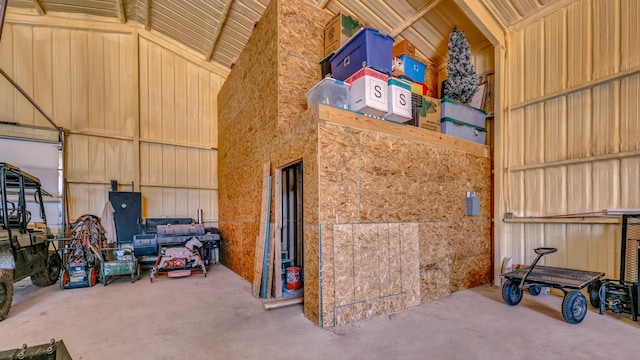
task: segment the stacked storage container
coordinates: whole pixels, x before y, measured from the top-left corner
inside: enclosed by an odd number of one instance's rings
[[[443,133],[479,143],[486,144],[486,130],[485,128],[486,114],[483,110],[474,108],[458,102],[449,98],[443,98],[441,101],[441,127]]]

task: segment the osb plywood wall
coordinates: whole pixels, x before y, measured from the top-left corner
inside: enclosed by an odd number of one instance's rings
[[[506,64],[506,104],[509,108],[504,124],[504,164],[496,166],[504,180],[504,189],[497,189],[500,218],[508,211],[519,217],[533,217],[600,212],[605,209],[640,209],[640,192],[637,181],[640,170],[640,141],[637,135],[640,128],[638,97],[640,93],[640,30],[637,19],[640,14],[640,2],[632,0],[586,0],[573,2],[542,18],[532,18],[513,28],[509,35],[508,60]],[[546,223],[526,223],[524,219],[514,223],[500,224],[499,238],[500,244],[495,261],[512,255],[517,263],[529,263],[535,256],[532,249],[538,246],[558,246],[558,253],[543,259],[550,265],[605,272],[610,278],[618,276],[620,225],[604,219],[577,219],[556,223],[548,219]]]
[[[8,13],[0,44],[0,66],[21,85],[66,133],[65,175],[69,184],[69,207],[72,220],[85,213],[101,214],[110,189],[110,180],[118,180],[122,191],[140,190],[144,198],[143,217],[173,216],[196,217],[196,209],[203,209],[205,220],[217,222],[217,117],[216,96],[226,72],[190,55],[162,37],[126,25],[66,20],[63,28],[55,18],[14,16]],[[45,119],[3,77],[0,81],[0,120],[35,126],[49,126]]]
[[[221,262],[248,280],[252,282],[255,253],[255,240],[259,233],[262,167],[265,162],[271,162],[273,176],[276,169],[299,161],[303,161],[304,221],[305,315],[316,323],[319,315],[317,216],[317,145],[317,119],[313,110],[307,111],[306,93],[321,77],[319,63],[322,58],[324,26],[331,18],[331,14],[303,0],[273,0],[267,8],[233,69],[222,87],[218,98],[219,118],[219,143],[220,229],[224,240]],[[271,221],[275,221],[272,210]]]
[[[368,131],[322,122],[319,127],[319,186],[322,264],[322,326],[333,326],[380,315],[446,296],[450,293],[489,282],[491,262],[491,205],[490,160],[487,156],[436,146],[429,142],[399,137],[376,131]],[[474,191],[481,200],[481,217],[466,217],[466,191]],[[416,129],[420,133],[428,130]]]

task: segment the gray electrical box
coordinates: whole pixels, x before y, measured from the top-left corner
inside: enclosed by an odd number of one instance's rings
[[[480,214],[480,202],[479,198],[475,196],[475,192],[467,192],[466,202],[467,208],[467,216],[479,216]]]

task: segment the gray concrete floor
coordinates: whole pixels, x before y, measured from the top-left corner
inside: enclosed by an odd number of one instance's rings
[[[206,278],[198,274],[187,278],[161,278],[151,284],[147,275],[132,285],[127,277],[120,277],[107,286],[67,290],[62,290],[56,285],[44,288],[32,287],[27,280],[17,284],[13,306],[7,319],[0,323],[0,350],[45,343],[52,338],[64,341],[73,359],[374,359],[559,359],[563,358],[594,359],[636,359],[640,357],[637,342],[640,337],[640,325],[627,317],[609,312],[602,317],[592,308],[582,324],[572,325],[565,322],[560,312],[562,298],[553,294],[534,297],[527,294],[518,306],[510,307],[503,303],[498,286],[483,286],[455,293],[448,297],[393,314],[330,329],[319,328],[304,317],[301,305],[265,311],[261,300],[253,299],[250,294],[250,284],[223,266],[214,265]]]

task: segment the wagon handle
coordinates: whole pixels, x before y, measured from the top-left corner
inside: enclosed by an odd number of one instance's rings
[[[533,250],[537,253],[535,254],[540,254],[544,255],[556,252],[557,250],[557,248],[547,247],[538,247],[540,248],[536,248]]]
[[[541,247],[533,249],[535,253],[538,254],[525,274],[522,278],[519,285],[519,289],[522,291],[524,287],[524,284],[528,276],[540,259],[543,256],[547,254],[553,253],[557,251],[557,248],[547,247]]]

